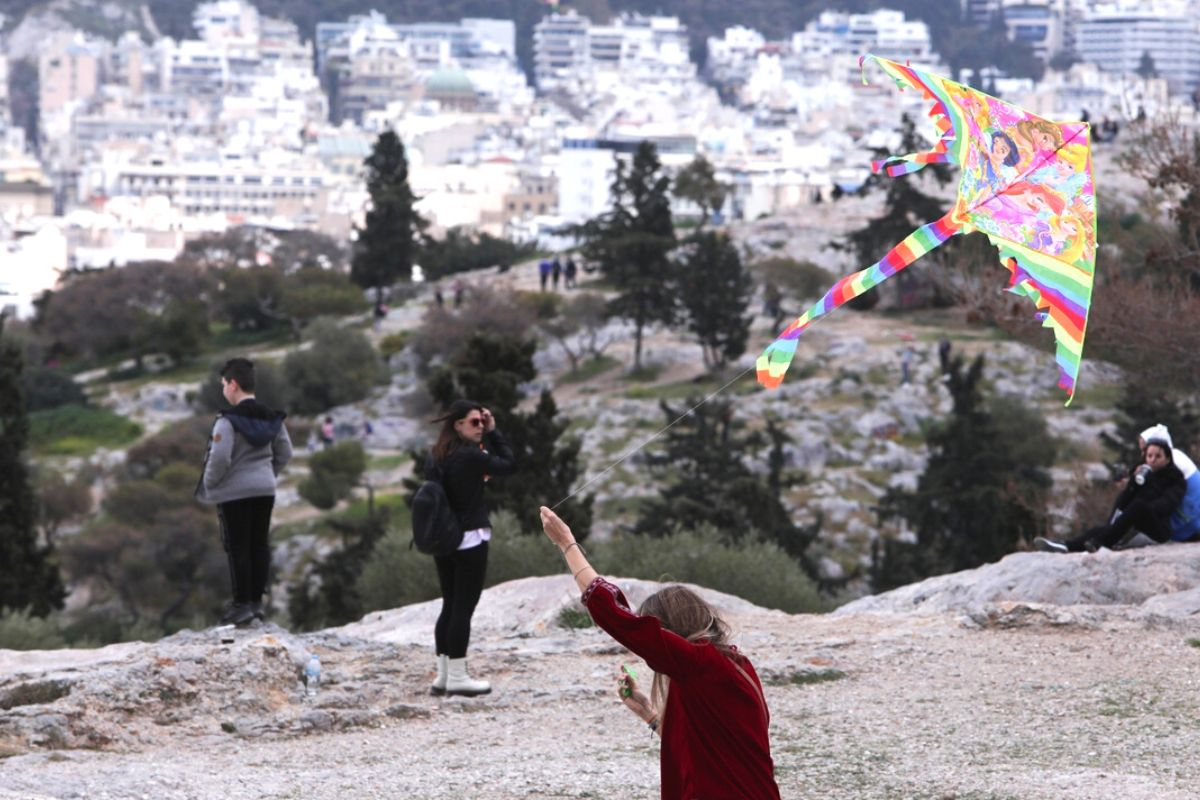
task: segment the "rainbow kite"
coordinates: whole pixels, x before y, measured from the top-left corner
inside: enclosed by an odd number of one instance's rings
[[[789,325],[756,361],[758,381],[768,388],[778,387],[795,354],[798,336],[815,320],[879,284],[957,234],[977,231],[986,234],[1011,274],[1008,291],[1032,299],[1044,326],[1054,330],[1060,387],[1068,392],[1068,406],[1075,392],[1094,277],[1096,242],[1095,220],[1096,208],[1087,122],[1054,123],[949,79],[867,54],[859,61],[864,70],[867,59],[877,62],[900,86],[920,89],[933,106],[929,112],[942,136],[930,152],[893,157],[871,164],[875,172],[885,169],[891,177],[912,173],[931,163],[954,163],[962,169],[956,204],[945,216],[914,231],[874,265],[839,280],[816,304]]]

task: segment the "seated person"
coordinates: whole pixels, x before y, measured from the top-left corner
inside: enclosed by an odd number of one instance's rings
[[[1172,540],[1181,542],[1194,540],[1200,537],[1200,471],[1185,452],[1174,446],[1168,429],[1163,424],[1158,424],[1142,432],[1139,437],[1139,446],[1144,453],[1147,441],[1154,438],[1162,439],[1172,446],[1172,461],[1181,471],[1187,486],[1183,500],[1171,516]]]
[[[1108,524],[1093,528],[1074,538],[1063,541],[1041,537],[1035,538],[1034,545],[1039,549],[1051,552],[1093,552],[1101,547],[1119,549],[1139,532],[1159,543],[1168,541],[1173,534],[1169,520],[1185,495],[1186,483],[1180,470],[1173,462],[1171,444],[1163,438],[1150,438],[1146,444],[1144,462],[1133,468],[1124,488],[1118,496]]]

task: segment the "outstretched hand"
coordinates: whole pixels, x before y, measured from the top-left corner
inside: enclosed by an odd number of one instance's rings
[[[558,546],[561,550],[572,544],[575,540],[570,528],[563,520],[548,507],[542,506],[539,511],[544,531],[548,538]]]

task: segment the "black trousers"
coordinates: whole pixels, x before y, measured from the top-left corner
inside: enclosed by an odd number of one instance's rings
[[[1160,543],[1169,540],[1171,531],[1163,526],[1160,520],[1142,503],[1132,502],[1117,519],[1109,524],[1090,529],[1081,535],[1065,542],[1071,552],[1081,552],[1086,549],[1087,540],[1092,540],[1099,547],[1113,548],[1134,528]]]
[[[269,531],[275,496],[260,496],[217,504],[223,544],[229,563],[233,601],[241,603],[254,603],[261,602],[269,577],[271,554],[269,540]]]
[[[445,556],[434,556],[443,600],[442,608],[435,626],[435,644],[437,654],[456,659],[465,657],[470,637],[471,619],[483,589],[486,572],[489,544],[485,541],[480,545]]]

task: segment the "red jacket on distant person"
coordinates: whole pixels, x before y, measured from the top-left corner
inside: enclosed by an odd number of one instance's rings
[[[663,628],[658,618],[633,614],[621,590],[600,576],[587,587],[582,599],[596,624],[623,645],[646,661],[650,668],[671,678],[661,729],[661,797],[665,800],[779,800],[780,794],[775,781],[768,734],[769,716],[762,698],[761,684],[749,659],[736,653],[743,675],[729,658],[706,641],[693,643]]]

